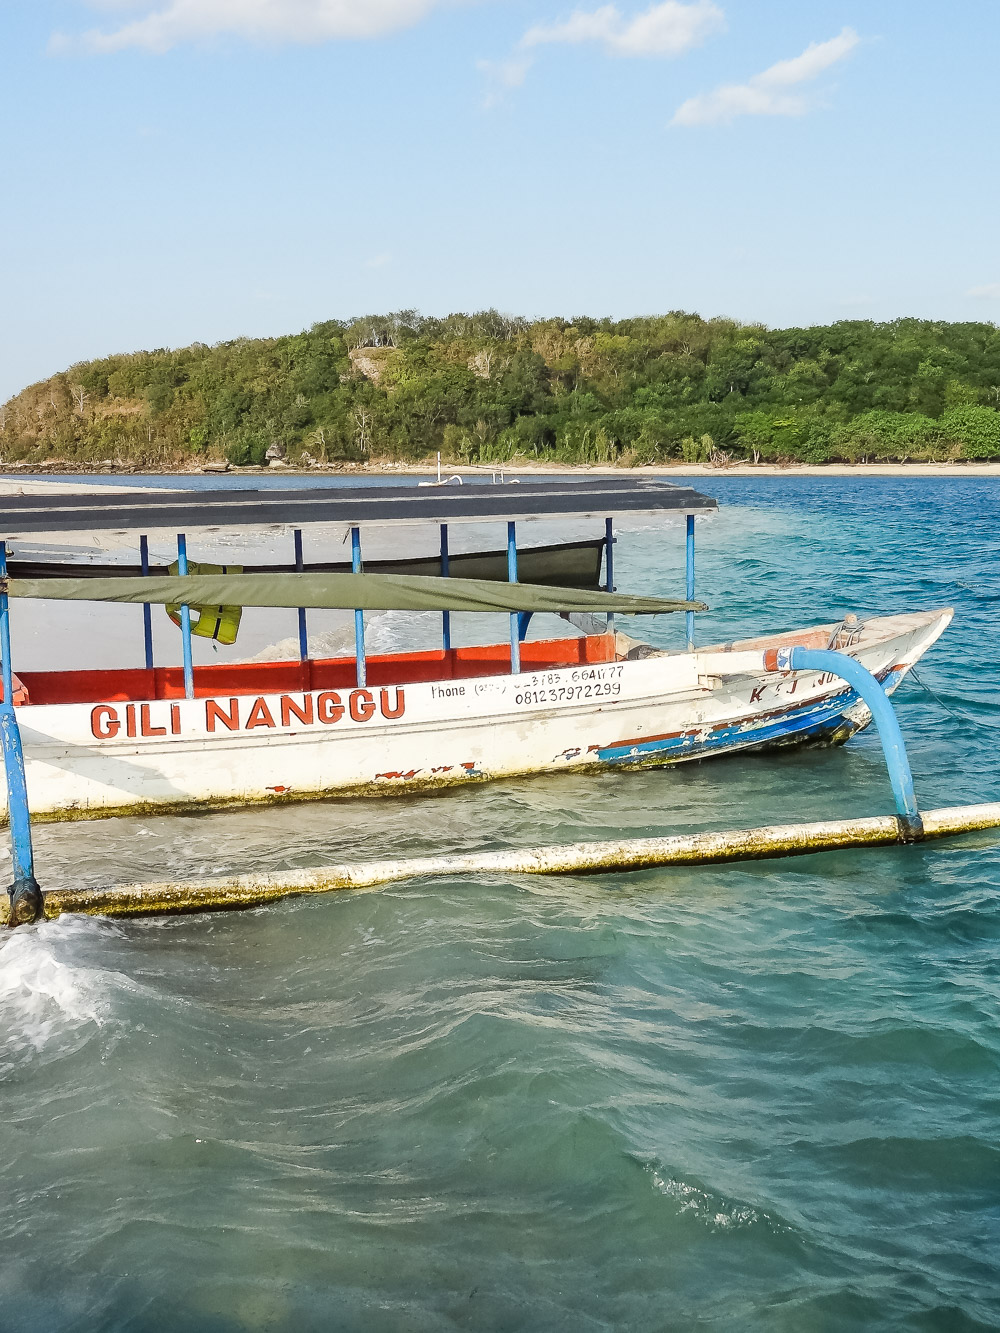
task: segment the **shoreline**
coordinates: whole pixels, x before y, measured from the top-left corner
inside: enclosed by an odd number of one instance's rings
[[[1000,477],[1000,460],[980,463],[765,464],[737,463],[722,467],[679,463],[622,467],[610,465],[556,464],[523,462],[501,465],[448,465],[441,468],[442,480],[458,475],[464,478],[487,477],[502,473],[514,475],[545,475],[685,477],[880,477]],[[80,479],[75,484],[86,487],[90,477],[118,478],[127,489],[129,478],[156,476],[184,478],[206,476],[244,476],[248,478],[278,475],[293,477],[328,476],[437,476],[437,466],[427,463],[376,462],[365,464],[329,464],[311,468],[282,467],[202,467],[178,469],[132,469],[120,471],[105,467],[88,468],[68,466],[0,470],[0,494],[11,494],[13,486],[73,486],[63,478]]]

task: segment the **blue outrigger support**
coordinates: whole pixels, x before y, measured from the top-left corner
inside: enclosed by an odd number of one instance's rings
[[[841,652],[794,647],[777,651],[778,670],[815,670],[839,677],[851,686],[870,710],[880,737],[901,826],[908,841],[920,840],[924,834],[923,822],[918,809],[910,765],[898,720],[889,698],[879,681],[857,660]]]
[[[13,676],[10,641],[6,543],[0,540],[0,646],[3,692],[3,699],[0,705],[0,741],[3,751],[7,791],[13,867],[13,882],[8,890],[10,901],[8,922],[12,926],[33,923],[44,915],[43,897],[34,875],[33,853],[22,741],[13,701]]]

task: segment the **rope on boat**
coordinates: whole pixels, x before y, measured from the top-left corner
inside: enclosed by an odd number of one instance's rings
[[[367,890],[413,878],[449,878],[486,875],[577,875],[600,872],[612,873],[670,866],[710,865],[859,847],[900,845],[914,841],[912,831],[896,816],[876,817],[638,839],[516,849],[481,854],[433,856],[324,867],[181,882],[139,883],[106,887],[53,890],[45,893],[44,910],[46,919],[72,912],[123,918],[255,908],[290,897],[347,890]],[[923,839],[940,838],[971,831],[1000,828],[1000,802],[996,803],[934,810],[923,814]],[[8,906],[0,900],[0,924],[6,924]]]

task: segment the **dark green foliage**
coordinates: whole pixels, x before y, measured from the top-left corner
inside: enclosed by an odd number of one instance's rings
[[[942,432],[947,438],[961,444],[964,457],[976,459],[1000,459],[1000,413],[990,408],[982,406],[961,406],[945,412],[940,423]]]
[[[11,400],[0,418],[0,455],[7,460],[113,461],[166,467],[197,457],[261,466],[272,444],[293,464],[305,453],[317,461],[425,458],[438,450],[454,462],[534,461],[638,464],[672,460],[725,462],[727,458],[802,462],[1000,458],[1000,331],[991,324],[952,324],[906,319],[883,324],[851,320],[824,327],[776,330],[681,312],[615,321],[585,317],[528,321],[491,311],[427,319],[411,310],[322,323],[299,335],[115,356],[73,367]]]

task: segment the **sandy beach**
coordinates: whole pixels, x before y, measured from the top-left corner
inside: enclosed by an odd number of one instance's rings
[[[610,466],[555,465],[524,462],[501,466],[480,466],[442,465],[442,477],[480,478],[504,475],[630,476],[669,477],[836,477],[855,476],[859,478],[888,476],[921,478],[1000,477],[1000,460],[986,463],[954,463],[789,465],[737,463],[724,467],[679,463],[626,468]],[[194,468],[161,473],[112,472],[105,469],[51,475],[0,473],[0,496],[87,492],[97,483],[89,478],[120,478],[119,491],[143,490],[130,479],[142,475],[176,476],[180,482],[194,476],[246,476],[250,490],[254,479],[270,474],[294,477],[341,476],[354,478],[366,476],[437,476],[437,465],[425,463],[374,462],[367,464],[326,465],[304,469],[285,466],[278,468]],[[107,489],[110,480],[100,483]]]

